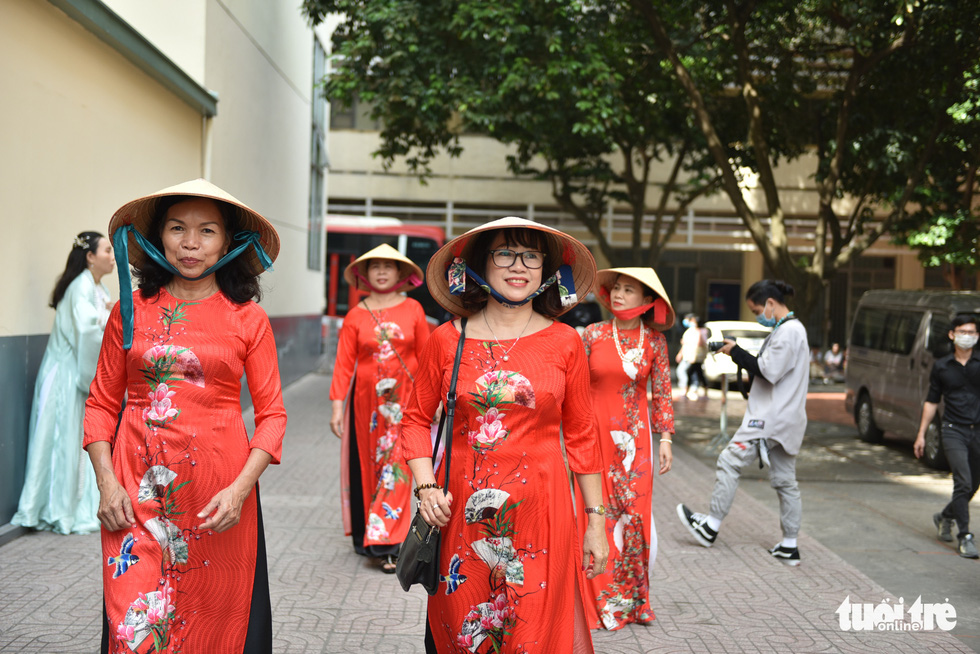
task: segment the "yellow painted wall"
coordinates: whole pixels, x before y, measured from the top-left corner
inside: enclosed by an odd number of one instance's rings
[[[151,80],[135,66],[49,3],[35,0],[4,0],[0,5],[0,79],[3,85],[0,121],[0,215],[5,237],[0,240],[0,255],[8,272],[8,281],[0,287],[0,335],[48,333],[55,313],[46,304],[57,276],[62,272],[75,234],[85,230],[105,231],[112,213],[132,197],[200,174],[201,119],[199,114]],[[115,276],[104,280],[114,297],[118,294]]]

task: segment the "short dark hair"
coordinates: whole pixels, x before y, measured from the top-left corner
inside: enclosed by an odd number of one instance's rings
[[[219,287],[226,297],[238,304],[243,304],[252,300],[259,301],[261,297],[261,290],[258,277],[251,269],[243,256],[238,256],[214,273]],[[169,210],[180,203],[192,200],[208,199],[217,205],[221,213],[226,233],[231,240],[240,229],[237,208],[225,202],[196,196],[177,196],[164,196],[156,205],[148,233],[143,235],[159,250],[163,251],[161,235],[164,221]],[[147,256],[140,268],[134,267],[134,272],[141,295],[148,299],[158,295],[161,288],[171,281],[174,275]]]
[[[468,266],[481,277],[485,277],[490,247],[497,236],[502,234],[505,244],[539,249],[546,254],[542,268],[542,282],[554,274],[563,263],[561,246],[556,239],[536,229],[518,228],[505,228],[481,232],[475,236],[472,246],[468,250]],[[531,301],[535,311],[549,318],[554,318],[561,314],[564,310],[557,284],[553,285]],[[474,312],[481,310],[486,306],[489,296],[474,280],[467,276],[465,289],[460,297],[462,304],[467,307],[475,307]]]
[[[959,313],[952,320],[950,329],[951,331],[966,324],[974,324],[975,327],[979,326],[976,314],[964,313]]]
[[[754,283],[748,290],[745,297],[752,302],[759,305],[763,304],[770,298],[774,299],[778,302],[785,305],[788,297],[793,296],[795,292],[792,286],[780,280],[765,279]]]

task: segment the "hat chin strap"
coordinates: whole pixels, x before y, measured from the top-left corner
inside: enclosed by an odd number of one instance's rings
[[[117,264],[120,293],[120,309],[123,322],[123,347],[126,351],[132,347],[134,323],[131,278],[128,251],[129,243],[128,234],[132,233],[141,249],[155,262],[169,272],[189,281],[198,281],[211,275],[244,252],[250,245],[254,248],[261,264],[265,270],[272,270],[272,261],[261,245],[259,232],[243,230],[235,234],[234,240],[244,242],[230,251],[200,275],[196,277],[188,277],[182,274],[162,255],[158,249],[131,224],[126,224],[117,229],[113,235],[114,256]]]
[[[516,308],[524,305],[543,293],[550,287],[557,283],[562,306],[566,307],[573,306],[577,301],[572,270],[569,265],[564,264],[535,291],[521,301],[513,301],[505,298],[466,264],[465,260],[460,257],[455,257],[447,272],[451,294],[457,296],[462,294],[465,289],[467,275],[471,276],[478,286],[485,291],[495,300],[506,308]]]
[[[665,323],[667,316],[667,303],[661,298],[654,299],[654,302],[636,307],[632,309],[622,310],[613,309],[609,290],[602,286],[599,291],[600,296],[606,301],[609,306],[610,311],[617,319],[625,321],[641,316],[650,309],[654,309],[654,321],[659,324]]]

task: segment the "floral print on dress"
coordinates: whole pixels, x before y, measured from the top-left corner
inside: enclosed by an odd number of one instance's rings
[[[133,652],[137,652],[143,642],[152,637],[153,651],[165,651],[169,641],[169,627],[175,616],[174,589],[169,584],[165,584],[158,590],[142,593],[132,602],[123,621],[117,627],[116,638],[124,643]]]
[[[124,544],[149,535],[160,547],[160,575],[156,590],[141,591],[117,626],[116,638],[134,652],[180,652],[180,646],[171,639],[175,610],[176,587],[183,575],[200,573],[187,567],[190,559],[190,541],[201,536],[194,527],[180,527],[181,517],[188,512],[181,502],[181,489],[192,482],[180,479],[180,468],[186,465],[195,466],[194,447],[172,452],[167,444],[168,430],[180,419],[181,411],[178,405],[181,383],[203,388],[205,384],[203,367],[191,349],[178,346],[172,341],[183,332],[182,325],[186,320],[185,308],[191,303],[178,302],[175,306],[162,307],[158,324],[163,327],[159,333],[148,330],[153,344],[142,356],[140,373],[146,384],[146,402],[141,415],[145,429],[143,446],[139,449],[141,462],[145,469],[137,493],[137,503],[151,506],[156,516],[135,527],[125,537]]]
[[[588,326],[583,338],[596,393],[595,406],[600,422],[600,438],[603,444],[603,490],[610,555],[606,573],[584,583],[595,602],[587,607],[587,614],[608,630],[618,629],[630,622],[645,623],[654,620],[654,615],[649,606],[649,582],[652,522],[650,516],[654,461],[650,432],[673,432],[673,421],[665,338],[644,325],[643,349],[636,347],[641,339],[634,329],[630,335],[620,332],[618,350],[624,353],[620,358],[609,321]],[[652,422],[648,417],[646,386],[651,377],[653,381]]]
[[[445,594],[452,594],[461,582],[483,573],[489,582],[489,593],[485,601],[472,605],[456,629],[456,645],[472,652],[500,652],[507,648],[507,640],[518,620],[520,598],[543,590],[544,584],[531,589],[525,588],[527,563],[535,559],[543,563],[546,550],[537,550],[532,543],[516,545],[520,536],[515,526],[515,519],[523,500],[515,500],[507,487],[516,484],[524,486],[527,482],[525,455],[518,466],[500,479],[494,457],[495,450],[506,442],[511,432],[506,426],[508,407],[535,408],[535,392],[529,380],[522,373],[500,369],[503,353],[499,344],[485,341],[482,346],[487,356],[476,361],[486,371],[475,379],[475,388],[468,393],[470,405],[476,410],[475,429],[467,429],[467,442],[476,455],[476,472],[488,471],[471,479],[464,509],[465,525],[476,530],[469,536],[462,554],[454,554],[445,573],[440,575],[440,581],[447,583]]]

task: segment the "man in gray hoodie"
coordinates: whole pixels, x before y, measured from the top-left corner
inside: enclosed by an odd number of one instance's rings
[[[796,478],[796,458],[801,446],[807,422],[805,404],[808,387],[810,354],[805,328],[785,304],[794,291],[790,285],[777,280],[762,280],[752,285],[745,296],[747,305],[762,326],[773,327],[756,357],[729,340],[717,351],[728,355],[754,377],[742,423],[731,441],[718,457],[715,484],[707,514],[695,513],[682,503],[677,506],[678,517],[702,546],[711,547],[715,542],[722,522],[730,510],[744,465],[759,459],[770,466],[770,483],[779,496],[782,540],[768,551],[775,558],[792,567],[801,563],[797,541],[802,513],[801,497]]]

